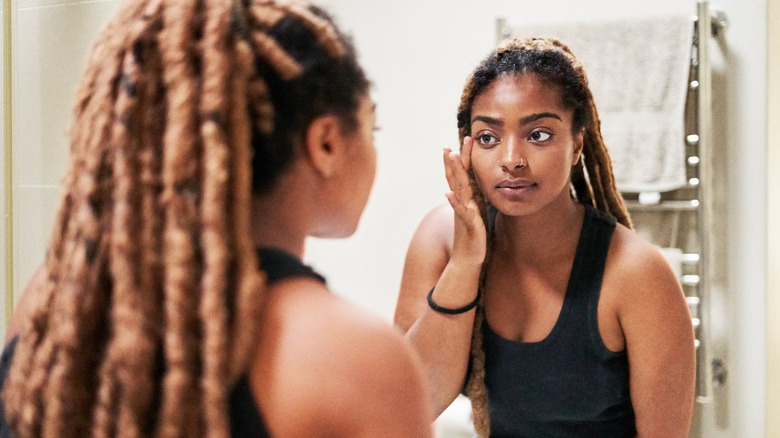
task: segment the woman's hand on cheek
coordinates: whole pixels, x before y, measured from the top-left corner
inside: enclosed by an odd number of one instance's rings
[[[465,137],[460,155],[448,148],[444,148],[444,156],[445,174],[450,190],[446,196],[455,214],[454,238],[452,259],[463,258],[465,262],[481,264],[484,260],[486,251],[486,231],[470,180],[469,171],[473,141],[470,137]]]

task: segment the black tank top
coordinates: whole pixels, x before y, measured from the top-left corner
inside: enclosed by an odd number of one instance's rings
[[[231,438],[259,438],[270,437],[265,425],[249,384],[248,377],[244,374],[237,383],[235,388],[231,391],[229,403],[229,413],[231,424]],[[259,248],[258,253],[262,270],[266,272],[269,285],[293,277],[307,277],[325,283],[325,279],[306,265],[297,257],[281,250],[269,248]],[[0,359],[0,392],[4,386],[15,350],[18,338],[14,337],[5,348]],[[12,437],[11,432],[5,417],[4,402],[0,397],[0,438]]]
[[[521,343],[504,339],[492,331],[486,321],[483,327],[483,346],[486,354],[485,381],[488,390],[491,438],[550,437],[606,437],[615,438],[636,436],[635,418],[629,390],[629,369],[626,351],[616,353],[609,351],[603,343],[598,329],[597,310],[605,264],[611,238],[616,225],[615,218],[586,205],[586,212],[560,315],[549,335],[540,342]]]
[[[231,438],[259,438],[270,437],[250,386],[247,375],[243,375],[239,380],[231,393],[230,402]],[[258,253],[261,268],[267,275],[268,285],[273,284],[288,278],[294,278],[307,277],[325,283],[324,277],[314,271],[308,266],[304,265],[298,257],[278,249],[268,248],[259,248]]]

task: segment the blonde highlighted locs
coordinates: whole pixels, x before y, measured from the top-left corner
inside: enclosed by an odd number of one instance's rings
[[[580,203],[591,205],[615,217],[619,223],[631,228],[631,221],[622,197],[616,187],[610,158],[601,134],[600,120],[584,69],[566,45],[555,39],[526,37],[507,39],[499,45],[496,50],[484,59],[469,77],[463,91],[457,115],[458,129],[461,145],[464,137],[471,135],[471,108],[476,97],[498,78],[510,75],[534,74],[543,81],[556,87],[559,91],[562,105],[573,111],[572,132],[583,132],[583,149],[580,159],[571,172],[572,196]],[[474,427],[479,436],[484,438],[489,436],[490,428],[487,390],[484,383],[485,355],[482,346],[482,326],[484,319],[484,309],[481,302],[477,307],[471,347],[471,372],[467,383],[466,390],[472,404]],[[483,219],[487,224],[487,212],[486,201],[479,190],[472,172],[471,182],[482,210]],[[484,285],[486,268],[490,262],[489,255],[483,264],[480,287]],[[491,232],[488,237],[488,256],[492,246],[493,236]]]
[[[64,192],[46,260],[47,277],[37,306],[19,338],[3,396],[7,419],[17,437],[175,437],[186,436],[229,437],[229,390],[248,364],[265,284],[249,232],[251,195],[271,189],[280,173],[294,160],[297,142],[313,118],[326,113],[340,116],[347,126],[354,126],[359,101],[369,86],[349,40],[322,9],[304,3],[266,0],[127,0],[95,42],[78,92],[70,136],[71,158],[63,183]]]

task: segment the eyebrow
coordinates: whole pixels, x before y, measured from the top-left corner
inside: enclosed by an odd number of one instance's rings
[[[544,118],[553,118],[562,121],[562,118],[558,115],[554,113],[546,112],[532,114],[531,115],[524,117],[520,120],[522,126],[535,121]]]
[[[524,117],[520,119],[520,125],[522,126],[540,119],[545,118],[553,118],[562,121],[562,118],[558,115],[554,113],[546,112],[539,113],[535,113]],[[472,124],[478,121],[481,121],[488,124],[501,126],[504,124],[502,119],[495,118],[486,116],[474,116],[471,122]]]
[[[503,124],[503,120],[491,117],[485,116],[476,116],[471,119],[471,124],[473,124],[478,121],[481,121],[487,124],[492,125],[498,125],[502,126]]]

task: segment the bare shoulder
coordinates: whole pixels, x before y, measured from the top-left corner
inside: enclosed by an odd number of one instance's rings
[[[662,254],[655,246],[628,228],[618,224],[613,235],[608,257],[606,272],[611,279],[634,286],[628,288],[629,290],[640,289],[655,289],[661,286],[677,290],[680,282],[676,277],[671,267]]]
[[[262,393],[259,400],[272,432],[278,436],[429,436],[420,432],[429,428],[421,371],[414,355],[399,331],[389,323],[328,291],[325,286],[311,280],[292,280],[276,286],[269,297],[260,348],[263,356],[256,359],[256,365],[261,365],[253,385],[265,382],[255,389]],[[290,412],[296,412],[296,421],[290,421]]]
[[[430,210],[422,219],[413,237],[413,242],[424,242],[438,248],[445,248],[448,254],[451,250],[453,242],[454,214],[451,206],[447,203],[443,203]]]
[[[665,324],[669,327],[686,328],[690,325],[690,314],[681,285],[674,271],[660,251],[651,243],[622,225],[618,225],[613,236],[605,270],[604,283],[605,298],[615,310],[628,342],[632,328],[639,334],[644,330],[657,329],[656,324]]]

